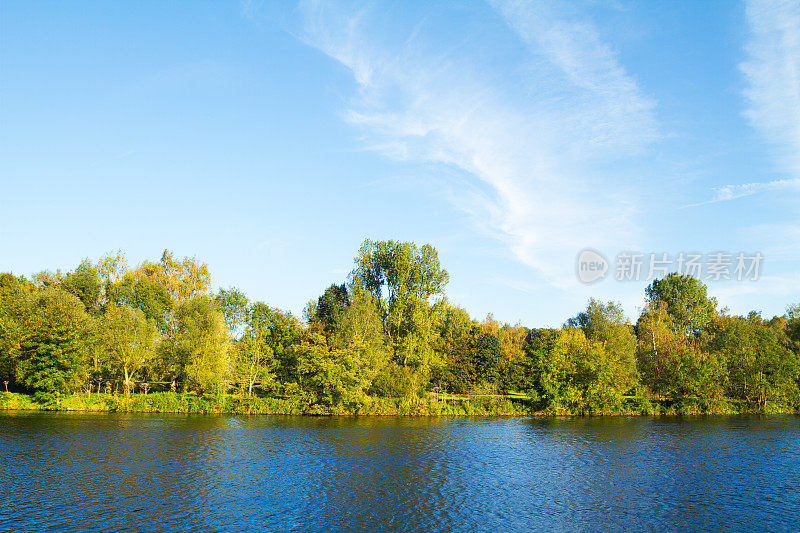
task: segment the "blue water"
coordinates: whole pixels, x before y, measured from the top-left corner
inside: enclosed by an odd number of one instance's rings
[[[0,412],[0,530],[25,531],[494,531],[544,530],[582,531],[800,531],[800,416],[744,417],[539,419],[531,418],[353,418],[198,416]]]

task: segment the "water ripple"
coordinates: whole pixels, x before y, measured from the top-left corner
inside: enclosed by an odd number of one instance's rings
[[[729,531],[764,530],[797,531],[800,515],[800,418],[791,416],[757,417],[551,419],[499,418],[493,419],[252,417],[37,413],[0,413],[3,445],[0,449],[0,530],[115,531],[506,531],[539,529],[574,531],[658,530]]]

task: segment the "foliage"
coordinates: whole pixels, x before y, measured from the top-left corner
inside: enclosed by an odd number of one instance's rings
[[[436,364],[433,348],[435,333],[435,310],[430,299],[443,295],[444,288],[449,278],[447,271],[440,267],[437,251],[430,244],[418,248],[414,243],[389,241],[373,241],[367,240],[363,244],[356,259],[356,267],[352,274],[352,286],[371,292],[378,302],[384,329],[392,349],[395,362],[404,366],[410,366],[415,372],[417,381],[425,381],[432,366]]]
[[[540,396],[548,406],[548,411],[558,414],[565,413],[617,412],[620,408],[627,385],[627,368],[620,365],[618,360],[599,342],[588,339],[580,328],[567,328],[561,332],[541,354],[538,383]]]
[[[275,360],[272,369],[281,383],[297,382],[297,361],[295,347],[300,337],[301,330],[299,321],[290,313],[286,313],[260,302],[255,302],[250,306],[248,322],[249,334],[256,337],[261,346],[261,350]]]
[[[227,290],[225,289],[220,289],[215,297],[215,302],[217,307],[223,314],[225,324],[235,338],[238,334],[240,329],[247,321],[248,317],[249,299],[238,289],[233,287]]]
[[[637,362],[642,382],[656,396],[670,398],[718,398],[722,395],[726,369],[723,361],[713,353],[705,353],[699,350],[696,342],[685,337],[681,332],[677,332],[671,327],[673,323],[666,304],[662,302],[651,302],[641,316],[637,325],[638,335]]]
[[[699,280],[693,276],[674,273],[670,273],[662,279],[656,279],[646,289],[646,294],[649,303],[657,304],[664,303],[670,319],[670,327],[673,331],[692,336],[699,340],[704,330],[715,317],[717,302],[715,298],[709,298],[707,294],[707,287]]]
[[[716,350],[727,362],[729,377],[727,391],[730,397],[742,399],[748,402],[756,402],[762,412],[769,401],[777,401],[797,405],[800,398],[800,393],[796,379],[800,368],[798,354],[791,351],[782,340],[779,332],[757,321],[740,319],[734,319],[728,328],[719,334],[712,344],[712,349]]]
[[[26,387],[37,392],[39,398],[57,398],[70,392],[81,384],[86,373],[87,366],[85,346],[90,320],[86,313],[84,304],[75,296],[57,288],[47,287],[40,291],[33,297],[28,316],[24,318],[19,346],[13,349],[19,361],[16,372],[16,380]]]
[[[23,279],[17,278],[8,273],[0,274],[0,379],[7,381],[14,380],[19,357],[22,339],[24,322],[30,314],[32,297],[31,292],[32,287]]]
[[[767,319],[754,312],[742,318],[718,311],[704,284],[688,276],[670,275],[646,288],[648,302],[633,328],[618,303],[593,300],[560,329],[534,329],[497,322],[491,314],[479,322],[444,297],[448,278],[433,247],[393,241],[364,241],[348,284],[332,284],[306,307],[304,324],[290,313],[248,298],[234,287],[209,294],[210,276],[206,265],[194,259],[177,260],[166,250],[158,262],[145,261],[130,270],[122,253],[109,254],[95,263],[85,260],[69,273],[43,271],[29,280],[6,273],[0,275],[0,407],[141,411],[342,414],[679,414],[792,411],[800,407],[800,307],[790,307],[785,315]]]
[[[86,259],[73,271],[67,274],[61,284],[63,289],[79,298],[88,312],[96,312],[100,310],[101,300],[102,285],[98,271],[92,264],[90,260]]]
[[[175,303],[164,285],[158,281],[150,278],[137,278],[131,275],[125,275],[122,280],[115,284],[107,284],[106,291],[108,305],[125,306],[141,310],[147,320],[152,322],[163,335],[172,327],[171,321]]]
[[[177,260],[169,250],[164,250],[160,261],[156,262],[145,261],[130,274],[136,278],[148,278],[159,283],[165,287],[174,301],[183,302],[206,292],[210,284],[210,275],[207,264],[198,262],[195,258],[186,257],[182,260]]]
[[[568,327],[580,327],[588,340],[601,343],[605,351],[614,364],[619,376],[619,385],[623,390],[628,390],[634,387],[637,381],[636,370],[636,359],[637,339],[633,329],[626,317],[620,304],[612,302],[605,304],[591,297],[588,304],[587,309],[568,321]]]
[[[178,367],[186,389],[201,392],[221,392],[230,378],[230,341],[227,329],[224,324],[223,317],[211,298],[205,295],[200,295],[180,304],[176,310],[177,332],[175,344]]]
[[[336,333],[336,325],[342,320],[342,316],[350,306],[350,296],[346,284],[331,284],[318,299],[309,318],[311,322],[317,325],[325,335],[329,337]]]
[[[100,322],[98,337],[103,360],[106,366],[117,376],[122,375],[126,394],[129,395],[131,387],[136,375],[155,355],[156,338],[157,332],[152,323],[148,323],[143,312],[139,309],[120,306],[112,304],[106,311]]]

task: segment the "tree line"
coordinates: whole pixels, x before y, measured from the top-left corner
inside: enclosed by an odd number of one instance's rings
[[[208,266],[192,258],[178,258],[166,250],[158,261],[146,261],[130,269],[122,253],[110,254],[95,262],[85,260],[69,273],[44,271],[29,278],[0,273],[0,377],[6,390],[30,393],[39,404],[52,405],[77,392],[126,396],[167,390],[186,395],[292,398],[326,412],[353,412],[374,399],[507,395],[525,403],[532,413],[570,414],[650,412],[653,405],[680,405],[682,412],[795,411],[800,405],[800,306],[789,307],[786,314],[766,320],[756,312],[736,317],[720,307],[702,282],[688,275],[670,274],[646,287],[646,304],[636,322],[629,321],[619,304],[590,299],[586,308],[557,329],[500,324],[490,316],[480,322],[446,299],[445,290],[449,277],[433,247],[406,242],[365,240],[346,282],[332,285],[307,305],[301,318],[254,300],[235,288],[212,290]]]

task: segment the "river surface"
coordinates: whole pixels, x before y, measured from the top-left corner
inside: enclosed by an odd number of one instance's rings
[[[523,530],[592,531],[765,531],[800,530],[800,416],[663,418],[395,418],[190,416],[124,414],[0,412],[0,531],[519,531]]]

